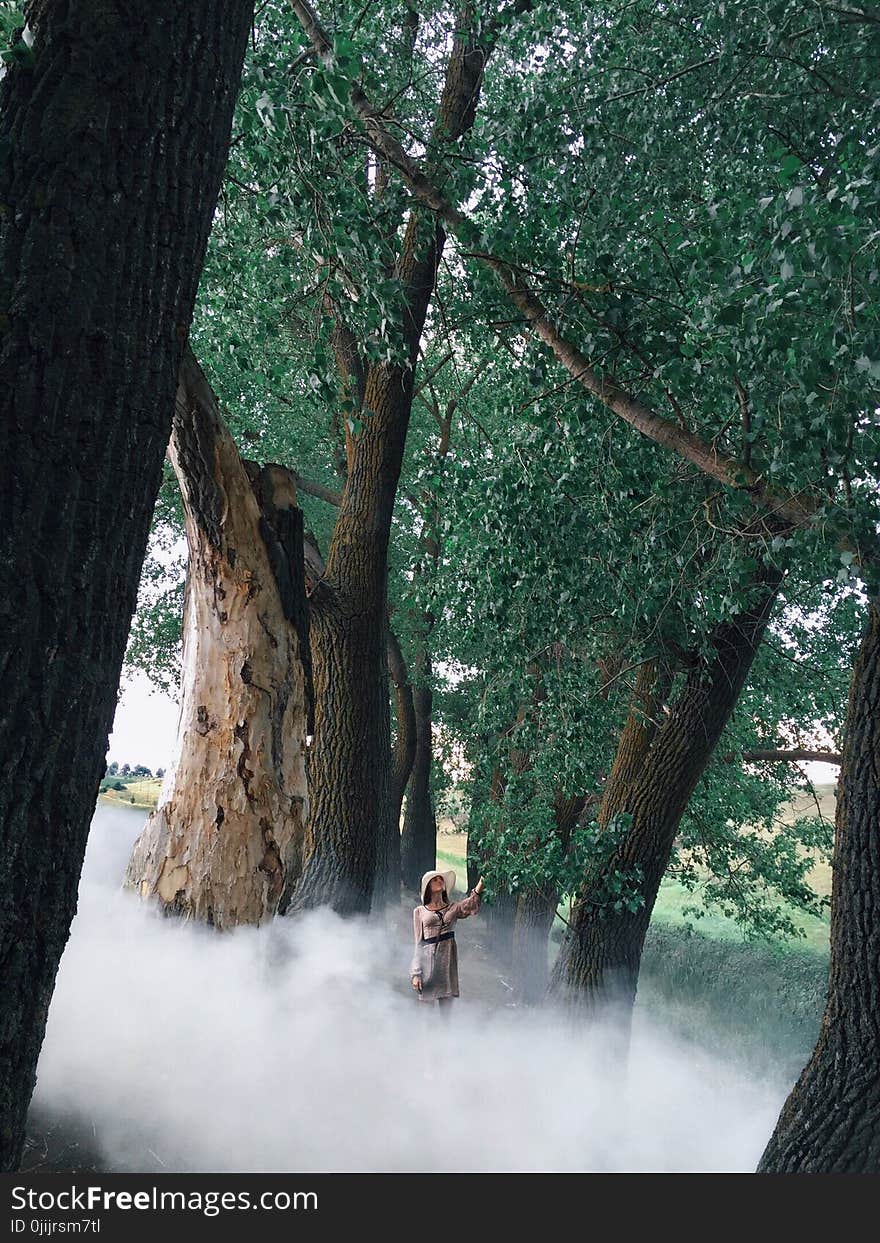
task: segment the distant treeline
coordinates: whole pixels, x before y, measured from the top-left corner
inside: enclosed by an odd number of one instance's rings
[[[158,768],[155,773],[148,767],[143,765],[130,766],[127,762],[121,766],[114,760],[107,767],[105,781],[110,778],[125,779],[131,780],[156,777],[160,779],[164,777],[166,771],[162,768]]]

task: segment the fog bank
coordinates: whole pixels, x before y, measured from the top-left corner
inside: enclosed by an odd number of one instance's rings
[[[732,1171],[753,1169],[771,1132],[789,1084],[754,1080],[695,1045],[684,1048],[637,1010],[627,1077],[614,1070],[615,1036],[605,1031],[586,1035],[549,1013],[490,1007],[469,985],[468,945],[460,934],[461,995],[449,1019],[416,1001],[408,986],[410,947],[405,920],[393,926],[376,918],[342,920],[329,911],[223,935],[161,917],[119,887],[131,845],[144,816],[102,804],[95,817],[72,935],[61,964],[39,1068],[35,1105],[40,1111],[73,1113],[93,1135],[110,1169],[171,1171]]]

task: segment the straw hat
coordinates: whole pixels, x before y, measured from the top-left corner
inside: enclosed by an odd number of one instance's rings
[[[450,900],[455,885],[456,877],[454,870],[444,872],[437,870],[431,870],[424,874],[421,881],[420,892],[420,899],[424,904],[426,891],[429,882],[435,877],[442,877],[444,881],[444,886],[447,896]]]

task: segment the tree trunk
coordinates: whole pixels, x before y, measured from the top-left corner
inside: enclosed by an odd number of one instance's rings
[[[658,729],[664,703],[671,689],[672,681],[671,673],[665,669],[661,671],[656,660],[643,662],[638,668],[629,712],[621,734],[612,767],[605,784],[596,819],[602,828],[607,828],[613,817],[626,809],[636,784],[643,772],[646,759]]]
[[[549,936],[559,903],[559,892],[553,885],[541,888],[533,887],[522,890],[517,896],[512,945],[512,974],[516,1000],[521,1004],[532,1005],[544,1000],[548,984],[548,956]]]
[[[876,601],[870,608],[867,627],[853,673],[848,706],[836,818],[831,917],[831,961],[827,1002],[815,1051],[786,1102],[759,1167],[762,1172],[880,1173],[880,916],[880,648],[880,610]]]
[[[431,786],[433,697],[430,682],[431,671],[430,656],[426,648],[421,648],[416,659],[417,682],[413,692],[415,723],[415,755],[407,791],[401,846],[401,862],[404,885],[416,892],[422,874],[436,866],[437,826]]]
[[[397,728],[392,761],[391,784],[391,811],[390,832],[377,873],[376,894],[382,901],[397,901],[400,895],[401,873],[401,843],[400,822],[404,795],[416,754],[416,720],[413,693],[405,660],[397,638],[389,623],[387,644],[388,652],[388,668],[395,694]]]
[[[545,884],[522,890],[518,893],[512,945],[512,971],[516,1000],[522,1004],[536,1004],[543,1000],[548,986],[548,962],[549,936],[558,906],[560,895],[556,885]],[[562,843],[563,849],[567,852],[572,832],[587,802],[587,796],[566,797],[558,791],[554,801],[554,831]]]
[[[412,399],[413,371],[378,365],[369,370],[364,403],[371,413],[357,439],[328,556],[324,579],[312,594],[312,649],[315,689],[315,732],[309,771],[311,812],[307,835],[307,864],[290,906],[291,912],[326,903],[342,914],[369,911],[383,842],[389,842],[394,828],[391,795],[391,757],[387,646],[387,553],[392,511]]]
[[[189,351],[182,365],[170,454],[183,496],[189,554],[183,633],[181,708],[175,769],[164,785],[161,801],[135,844],[125,883],[162,905],[166,912],[202,920],[219,929],[271,919],[301,873],[307,802],[305,759],[308,705],[308,625],[304,583],[302,519],[291,474],[279,467],[253,468],[254,484],[223,421],[214,394]]]
[[[377,866],[392,830],[389,717],[385,650],[387,555],[391,518],[412,404],[419,346],[446,235],[431,213],[418,207],[409,213],[394,274],[401,288],[403,364],[379,363],[369,366],[362,386],[356,381],[363,429],[346,437],[348,473],[328,556],[326,579],[313,595],[313,649],[316,701],[315,735],[310,760],[311,815],[309,829],[309,859],[290,908],[292,912],[326,903],[344,914],[370,910]],[[476,10],[468,4],[457,23],[434,125],[428,141],[432,174],[442,150],[452,149],[473,125],[486,61],[495,41],[486,39]],[[327,64],[333,61],[332,42],[308,3],[292,3],[317,56]],[[336,351],[340,378],[348,396],[361,361],[347,331],[335,333],[344,346]]]
[[[177,377],[226,156],[234,102],[252,14],[251,0],[169,2],[135,6],[112,0],[43,0],[26,6],[35,42],[7,72],[0,88],[0,375],[0,506],[0,598],[4,700],[0,729],[0,857],[0,1169],[16,1168],[54,979],[76,906],[77,886],[116,704],[116,692],[171,421]]]
[[[633,756],[618,757],[616,782],[610,780],[600,817],[607,825],[618,812],[631,815],[632,823],[608,857],[590,868],[572,912],[571,928],[556,962],[551,982],[552,996],[590,1010],[613,1002],[626,1016],[634,1003],[644,937],[682,815],[740,695],[763,634],[780,582],[776,577],[760,602],[735,620],[717,627],[712,637],[713,659],[696,663],[657,730],[641,725],[642,713],[636,705],[621,739],[621,748],[633,748]],[[637,910],[629,910],[613,886],[620,873],[628,878],[633,894],[643,900]],[[640,764],[634,766],[638,730],[650,740]]]

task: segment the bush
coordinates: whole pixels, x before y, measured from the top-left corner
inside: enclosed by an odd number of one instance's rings
[[[746,1062],[755,1072],[780,1070],[793,1080],[809,1057],[815,1042],[823,1009],[828,976],[828,957],[798,948],[782,948],[758,942],[737,943],[712,939],[683,929],[652,925],[646,938],[639,983],[638,1001],[653,1015],[662,1018],[683,1037],[692,1037],[734,1060]]]

